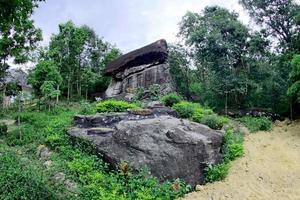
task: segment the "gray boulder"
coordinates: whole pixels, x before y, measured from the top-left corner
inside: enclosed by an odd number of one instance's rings
[[[105,74],[112,77],[111,82],[106,91],[104,97],[107,98],[111,98],[111,97],[124,99],[131,100],[134,94],[138,88],[142,88],[149,89],[153,85],[159,85],[161,94],[167,93],[173,91],[174,89],[172,82],[173,82],[169,71],[170,67],[167,59],[168,55],[167,46],[167,42],[164,40],[159,40],[153,43],[136,50],[132,51],[117,58],[107,65]]]
[[[76,126],[67,131],[69,135],[74,137],[81,138],[91,141],[96,147],[98,152],[102,154],[105,160],[116,167],[122,161],[126,161],[135,169],[139,169],[146,167],[150,170],[151,174],[157,177],[161,180],[172,180],[179,178],[193,186],[204,182],[204,169],[207,164],[215,164],[221,161],[222,156],[220,152],[224,132],[213,130],[206,126],[186,120],[179,119],[173,116],[167,115],[135,115],[128,113],[118,113],[116,114],[100,114],[93,116],[75,116],[75,122]]]

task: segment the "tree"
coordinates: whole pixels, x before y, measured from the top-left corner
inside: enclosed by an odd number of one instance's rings
[[[287,94],[293,98],[295,98],[300,104],[300,55],[294,55],[294,57],[291,63],[293,68],[290,74],[290,79],[292,83],[292,84],[289,88]]]
[[[10,59],[17,63],[25,63],[28,59],[29,52],[36,48],[37,42],[42,39],[41,30],[34,27],[33,20],[30,18],[34,10],[38,5],[39,0],[1,0],[0,3],[0,68],[0,82],[1,82],[9,65],[7,64],[7,60]]]
[[[184,96],[189,99],[191,99],[190,85],[191,83],[191,73],[189,57],[187,51],[182,47],[178,45],[170,45],[169,48],[169,56],[168,58],[170,66],[170,72],[172,76],[172,78],[175,84],[176,90],[176,91]]]
[[[265,29],[268,35],[278,40],[280,44],[273,47],[277,51],[277,55],[273,57],[273,61],[272,65],[275,69],[276,73],[274,75],[276,78],[272,84],[274,85],[274,103],[276,103],[277,112],[285,113],[289,104],[291,116],[294,104],[293,99],[286,96],[286,92],[291,83],[287,81],[292,68],[290,61],[293,57],[294,54],[300,52],[299,40],[300,42],[300,5],[293,0],[240,0],[240,2],[257,24],[261,25],[261,28]]]
[[[119,55],[119,51],[108,43],[99,38],[93,30],[86,26],[76,27],[72,21],[67,22],[59,25],[59,33],[51,38],[48,55],[56,64],[63,79],[63,88],[61,88],[62,92],[66,95],[68,100],[75,95],[79,98],[83,96],[82,91],[84,91],[86,97],[88,91],[93,91],[97,84],[101,84],[100,87],[106,88],[108,84],[108,78],[104,76],[104,70],[107,62]],[[88,81],[84,79],[87,71],[91,75],[97,81]]]
[[[59,91],[58,89],[55,90],[51,88],[53,87],[55,88],[59,88],[58,87],[62,80],[62,78],[58,70],[58,68],[55,62],[46,60],[41,60],[31,72],[30,71],[29,78],[29,82],[32,86],[35,95],[40,99],[46,96],[46,99],[52,99],[54,92],[57,96]]]
[[[48,105],[49,111],[51,107],[51,100],[60,95],[60,91],[57,89],[55,89],[56,83],[53,81],[44,81],[40,88],[42,95],[42,100],[47,107]]]
[[[238,20],[238,16],[235,12],[230,12],[226,9],[215,6],[211,7],[206,7],[202,14],[188,12],[183,18],[180,24],[180,30],[179,34],[185,41],[192,51],[192,55],[195,61],[199,75],[202,79],[202,81],[206,91],[213,91],[214,97],[209,97],[216,99],[224,99],[223,105],[227,108],[228,99],[230,98],[231,103],[237,106],[243,105],[245,97],[247,94],[247,64],[245,61],[246,54],[247,54],[248,42],[250,35],[248,29]],[[213,105],[217,107],[221,105]]]
[[[299,15],[300,10],[300,6],[292,0],[239,0],[240,4],[248,11],[250,15],[254,20],[256,22],[266,29],[270,35],[276,38],[280,41],[281,46],[283,49],[290,48],[293,41],[300,30]]]

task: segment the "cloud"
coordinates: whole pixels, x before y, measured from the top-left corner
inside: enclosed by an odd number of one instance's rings
[[[43,31],[44,39],[43,44],[47,45],[52,34],[58,32],[58,24],[71,20],[77,25],[81,25],[86,24],[95,30],[98,35],[103,37],[107,41],[115,45],[125,52],[141,47],[158,39],[164,38],[169,42],[174,42],[177,40],[176,35],[179,29],[178,24],[183,16],[187,11],[200,12],[206,6],[213,5],[217,5],[225,7],[231,10],[234,10],[240,14],[240,19],[247,24],[249,20],[247,15],[238,3],[238,0],[230,0],[226,1],[216,0],[134,0],[127,1],[123,0],[63,0],[51,0],[40,3],[40,7],[36,10],[33,16],[37,27],[40,27]]]

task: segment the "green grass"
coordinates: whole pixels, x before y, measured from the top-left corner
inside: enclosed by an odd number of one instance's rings
[[[59,107],[49,112],[47,110],[42,112],[25,110],[20,116],[21,122],[21,127],[15,126],[11,127],[8,134],[0,136],[0,159],[7,159],[13,161],[0,162],[0,194],[10,194],[5,198],[0,195],[0,199],[22,199],[21,196],[25,199],[60,199],[85,200],[102,199],[106,200],[123,199],[167,199],[175,199],[183,195],[191,189],[181,181],[160,183],[156,178],[149,176],[148,170],[141,170],[140,172],[124,174],[121,168],[118,170],[112,170],[101,158],[95,151],[95,148],[87,142],[69,138],[65,131],[71,126],[72,122],[73,116],[81,110],[78,104],[76,107],[70,106]],[[76,183],[78,190],[76,193],[68,192],[65,184],[53,182],[53,176],[59,172],[64,172],[68,179]],[[52,152],[50,159],[52,162],[51,168],[47,168],[43,165],[44,161],[40,160],[37,156],[37,149],[40,144],[46,145]],[[17,114],[14,112],[7,112],[6,117],[16,118]],[[174,184],[179,185],[175,191]],[[8,154],[3,154],[3,152],[11,152]],[[21,183],[17,183],[19,179]]]
[[[240,118],[240,120],[250,131],[251,132],[264,131],[268,131],[272,129],[272,122],[269,118],[265,117],[252,117],[246,116],[248,117],[244,117]]]
[[[0,199],[7,200],[19,199],[34,200],[38,199],[53,200],[58,199],[55,195],[54,188],[50,186],[45,177],[39,169],[26,162],[22,161],[22,159],[14,153],[7,151],[0,156]]]
[[[128,109],[134,109],[139,107],[135,104],[120,100],[110,99],[108,100],[102,101],[98,103],[97,102],[96,108],[97,112],[103,113],[116,112],[124,112]]]

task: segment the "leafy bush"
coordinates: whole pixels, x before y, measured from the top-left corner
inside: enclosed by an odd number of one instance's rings
[[[210,182],[219,181],[225,179],[228,174],[229,168],[230,168],[230,164],[225,162],[224,163],[213,165],[208,165],[208,166],[205,170],[205,182]]]
[[[96,112],[95,107],[94,105],[89,103],[85,101],[82,101],[80,104],[80,109],[79,114],[86,115],[95,114]]]
[[[0,137],[2,135],[6,135],[7,133],[7,129],[8,131],[7,125],[3,123],[0,123]]]
[[[138,108],[138,106],[134,104],[119,100],[109,99],[111,100],[106,100],[98,103],[96,106],[97,111],[101,113],[106,112],[123,112],[127,110],[127,109],[131,109]]]
[[[224,155],[224,161],[227,162],[235,159],[244,155],[243,139],[243,135],[240,133],[235,133],[230,129],[228,130],[226,130],[224,137],[223,151]]]
[[[14,154],[9,152],[7,152],[0,156],[0,199],[10,200],[17,199],[35,200],[38,199],[53,200],[58,199],[53,191],[42,177],[40,173],[35,169],[25,164],[20,163],[20,159]]]
[[[272,126],[272,122],[269,118],[265,117],[252,117],[246,116],[248,117],[244,117],[240,118],[240,120],[250,131],[251,132],[263,131],[267,131],[271,130]]]
[[[207,182],[211,182],[223,180],[228,174],[228,173],[230,166],[230,161],[235,160],[235,159],[244,155],[243,140],[243,135],[240,133],[234,133],[232,129],[227,129],[224,138],[223,146],[222,150],[224,155],[223,162],[216,165],[208,165],[205,170],[205,181]]]
[[[205,115],[201,118],[200,118],[199,122],[208,126],[213,129],[217,130],[222,128],[224,124],[228,123],[228,119],[224,117],[216,115]],[[195,115],[193,119],[195,120]],[[198,122],[197,120],[196,122]]]
[[[196,103],[193,103],[184,101],[179,103],[174,104],[172,108],[178,113],[180,117],[185,118],[191,118],[194,114],[196,112],[202,113],[204,112],[203,109],[200,104]]]
[[[178,93],[172,92],[174,93],[170,93],[162,97],[161,100],[164,104],[165,105],[171,107],[175,104],[181,102],[182,98],[178,95],[176,94]]]
[[[147,89],[143,88],[145,87],[140,87],[136,89],[134,97],[134,100],[138,100],[138,101],[146,99],[150,99],[150,100],[154,101],[158,100],[160,95],[161,95],[161,86],[157,84],[153,84]]]

